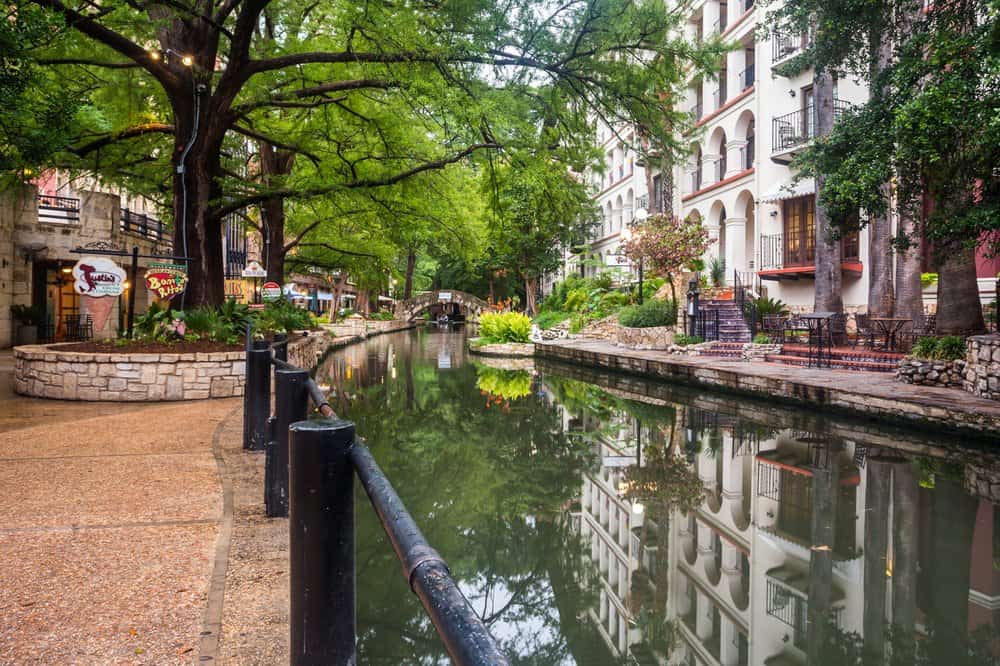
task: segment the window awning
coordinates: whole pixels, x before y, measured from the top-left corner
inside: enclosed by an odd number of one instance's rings
[[[804,196],[815,193],[815,183],[813,178],[805,178],[793,184],[789,183],[781,183],[772,188],[758,199],[759,203],[771,203]]]

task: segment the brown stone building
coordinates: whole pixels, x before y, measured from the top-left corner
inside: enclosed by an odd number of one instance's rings
[[[83,191],[77,196],[42,195],[34,185],[0,192],[0,349],[15,344],[18,326],[13,317],[10,305],[35,305],[44,312],[43,321],[37,332],[40,341],[70,339],[89,334],[86,327],[87,306],[73,289],[72,266],[84,255],[72,251],[99,242],[128,251],[138,246],[140,254],[171,253],[171,237],[160,222],[144,213],[138,214],[127,208],[117,194]],[[93,331],[94,338],[114,337],[127,314],[128,290],[135,289],[136,313],[144,312],[151,300],[142,277],[151,260],[140,258],[137,285],[130,280],[123,295],[117,298],[107,324],[102,330]],[[130,263],[130,257],[109,257],[127,271]]]

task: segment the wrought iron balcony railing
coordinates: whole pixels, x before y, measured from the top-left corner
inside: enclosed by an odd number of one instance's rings
[[[54,224],[78,224],[80,219],[80,200],[76,198],[39,194],[37,198],[38,221]]]
[[[816,109],[814,103],[810,103],[804,107],[795,111],[772,118],[772,152],[777,153],[789,150],[805,143],[816,137]],[[833,103],[834,121],[844,112],[850,108],[850,104],[844,101],[835,99]]]
[[[121,211],[119,227],[121,231],[133,233],[154,240],[161,240],[166,236],[165,227],[162,222],[145,214],[138,213],[122,207]]]

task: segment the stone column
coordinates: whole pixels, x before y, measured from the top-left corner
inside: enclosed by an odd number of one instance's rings
[[[745,239],[746,218],[739,218],[727,217],[725,221],[726,236],[725,251],[725,263],[727,275],[727,280],[734,270],[744,271],[747,269]]]
[[[713,184],[720,181],[716,169],[716,161],[721,158],[721,154],[703,154],[702,161],[702,187]]]
[[[695,621],[696,633],[697,637],[703,641],[711,637],[712,633],[713,608],[711,600],[695,586],[695,595],[697,600]]]
[[[727,62],[727,83],[728,97],[731,99],[742,93],[742,84],[740,80],[740,74],[746,68],[745,61],[745,55],[742,47],[728,52],[726,56]],[[740,11],[732,11],[728,14],[730,22],[734,21],[744,12]]]

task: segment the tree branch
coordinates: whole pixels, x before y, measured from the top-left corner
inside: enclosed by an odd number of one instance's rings
[[[267,99],[238,105],[233,107],[233,114],[242,115],[254,109],[266,106],[279,106],[282,101],[301,99],[308,97],[324,95],[329,93],[371,88],[386,89],[400,86],[390,81],[371,79],[360,79],[358,80],[338,81],[276,94]]]
[[[133,61],[121,62],[105,62],[82,59],[60,58],[54,58],[52,59],[39,59],[37,62],[44,65],[74,65],[91,66],[112,69],[125,69],[142,67],[141,65]]]
[[[283,143],[277,140],[244,127],[235,124],[230,128],[234,131],[247,137],[268,143],[277,148],[303,155],[318,166],[320,161],[319,157],[312,153],[296,146]]]
[[[128,139],[155,133],[173,134],[175,126],[161,123],[150,123],[142,125],[134,126],[116,133],[109,134],[81,146],[68,148],[69,151],[81,157],[94,151],[124,139]]]

